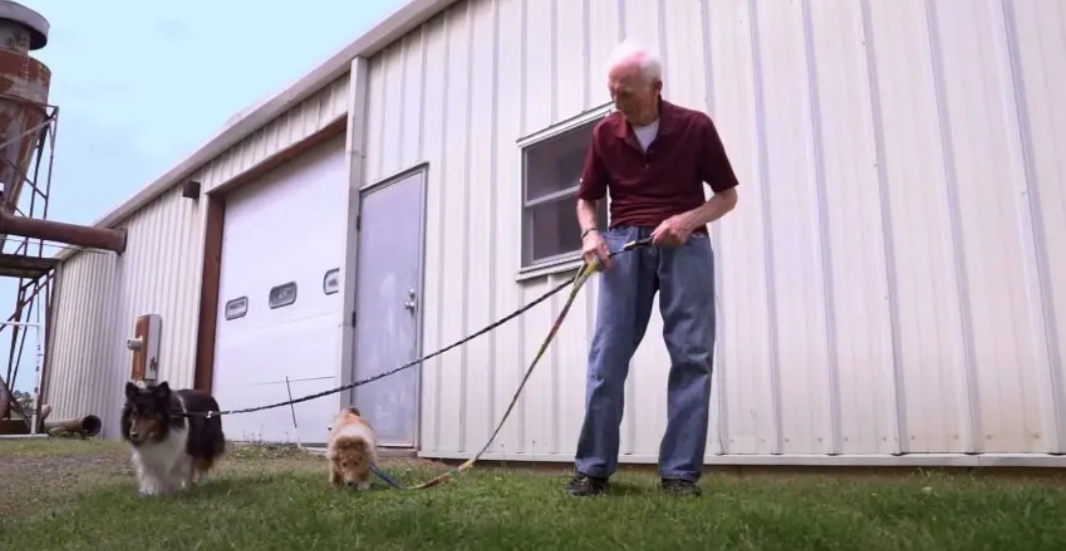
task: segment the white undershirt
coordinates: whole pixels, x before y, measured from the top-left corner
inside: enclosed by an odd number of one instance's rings
[[[634,126],[633,129],[638,141],[644,150],[647,151],[649,145],[650,145],[657,135],[659,127],[659,119],[656,119],[655,121],[645,126],[638,127]]]

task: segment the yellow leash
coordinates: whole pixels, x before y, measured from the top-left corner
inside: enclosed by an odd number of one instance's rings
[[[573,282],[573,286],[561,311],[555,320],[552,327],[526,371],[504,414],[486,443],[475,455],[460,465],[430,480],[414,486],[403,487],[376,468],[375,472],[389,484],[401,489],[417,490],[430,488],[457,478],[462,473],[470,469],[490,447],[514,408],[523,390],[533,371],[555,337],[580,290],[589,277],[599,270],[599,259],[593,259],[592,263],[585,263]],[[620,251],[609,253],[611,257],[619,254],[650,245],[650,238],[627,243]]]

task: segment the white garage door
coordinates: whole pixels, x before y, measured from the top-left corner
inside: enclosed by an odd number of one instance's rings
[[[297,158],[256,183],[242,187],[226,198],[213,388],[222,409],[251,407],[288,400],[287,377],[293,398],[337,387],[342,299],[337,287],[323,288],[328,273],[332,281],[343,261],[342,245],[346,222],[344,139],[339,137]],[[336,394],[295,405],[296,428],[290,406],[224,417],[223,426],[228,439],[246,441],[295,442],[298,436],[303,443],[321,443],[327,439],[327,429],[340,401]]]

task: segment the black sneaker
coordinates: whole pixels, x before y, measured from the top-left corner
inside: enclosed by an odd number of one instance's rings
[[[697,497],[702,495],[702,491],[694,482],[681,479],[663,479],[661,482],[662,489],[668,494],[676,496],[688,496]]]
[[[581,474],[576,474],[568,483],[566,487],[566,495],[580,497],[598,495],[604,493],[608,487],[608,480],[589,476]]]

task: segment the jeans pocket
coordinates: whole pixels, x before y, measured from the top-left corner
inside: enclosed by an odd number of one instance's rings
[[[601,233],[602,236],[609,249],[617,248],[622,246],[626,240],[627,236],[627,232],[621,228],[611,228]]]

